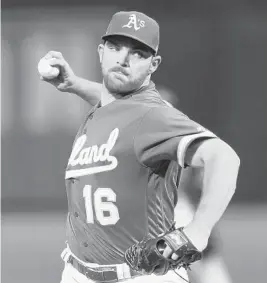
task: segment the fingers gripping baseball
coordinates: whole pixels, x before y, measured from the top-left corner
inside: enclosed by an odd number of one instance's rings
[[[44,58],[49,59],[53,58],[62,59],[64,60],[62,53],[57,51],[49,51],[44,57]]]
[[[65,91],[69,91],[73,84],[74,84],[76,76],[75,75],[72,69],[61,53],[56,51],[50,51],[41,59],[38,65],[38,70],[40,75],[41,75],[40,79],[49,83],[53,85],[59,90],[64,92]],[[43,66],[43,71],[42,69]]]

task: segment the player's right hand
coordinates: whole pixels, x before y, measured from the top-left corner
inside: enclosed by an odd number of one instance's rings
[[[59,75],[56,78],[50,79],[45,78],[41,76],[40,79],[49,83],[56,87],[59,91],[66,92],[71,92],[77,78],[72,69],[68,63],[64,58],[61,52],[54,51],[50,51],[43,57],[48,60],[49,60],[49,64],[52,66],[56,66],[59,67],[60,71]]]

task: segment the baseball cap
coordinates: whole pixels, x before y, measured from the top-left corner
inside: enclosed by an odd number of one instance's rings
[[[105,35],[101,36],[103,40],[108,39],[109,36],[119,35],[131,38],[140,42],[151,48],[155,53],[158,51],[159,43],[159,24],[153,19],[143,13],[135,11],[121,11],[114,14],[110,22]]]

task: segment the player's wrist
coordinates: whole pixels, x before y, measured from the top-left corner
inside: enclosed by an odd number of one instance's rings
[[[192,222],[183,228],[183,231],[187,237],[188,237],[198,250],[203,251],[206,247],[208,243],[208,240],[210,236],[211,232],[211,228],[200,222],[193,220]]]
[[[66,88],[66,92],[72,93],[78,95],[80,91],[81,80],[82,79],[75,75],[73,75],[71,79],[70,79],[68,84]]]

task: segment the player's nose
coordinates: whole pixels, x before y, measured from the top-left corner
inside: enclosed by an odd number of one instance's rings
[[[130,52],[129,48],[124,47],[124,48],[121,49],[118,55],[117,62],[119,64],[124,67],[128,67],[129,65],[129,58]]]

